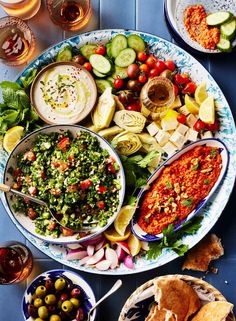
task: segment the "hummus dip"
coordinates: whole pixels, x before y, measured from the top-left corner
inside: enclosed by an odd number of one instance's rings
[[[78,65],[71,63],[66,63],[61,62],[59,63],[54,63],[46,67],[39,73],[34,82],[31,89],[31,100],[32,104],[41,118],[47,123],[52,124],[73,124],[77,123],[86,117],[91,111],[95,104],[97,96],[97,91],[95,81],[88,71]]]

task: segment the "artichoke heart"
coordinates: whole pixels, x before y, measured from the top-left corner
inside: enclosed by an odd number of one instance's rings
[[[147,133],[140,133],[142,134],[138,134],[138,136],[142,144],[141,152],[142,151],[147,153],[153,151],[158,151],[159,153],[163,153],[163,151],[160,146],[157,142],[156,139],[149,134]]]
[[[106,139],[106,140],[111,141],[112,141],[112,140],[115,136],[125,130],[123,130],[123,129],[118,126],[112,126],[112,127],[105,129],[102,130],[97,133]]]
[[[142,146],[142,144],[137,134],[131,133],[126,131],[124,132],[123,132],[114,137],[113,141],[112,142],[115,146],[116,149],[119,154],[123,155],[128,156],[138,151]]]
[[[121,110],[116,112],[113,119],[116,124],[120,127],[130,132],[135,133],[141,133],[144,127],[146,122],[146,119],[140,112],[132,111]]]
[[[116,104],[112,94],[112,88],[108,87],[104,92],[99,98],[98,103],[94,110],[92,114],[92,119],[93,123],[97,130],[101,130],[101,129],[109,127],[110,124],[112,120],[115,110],[115,108]]]

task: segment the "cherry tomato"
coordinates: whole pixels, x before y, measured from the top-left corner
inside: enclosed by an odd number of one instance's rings
[[[22,172],[20,168],[16,168],[13,173],[13,176],[16,177],[20,176]]]
[[[124,91],[120,91],[118,98],[121,103],[125,106],[133,102],[134,98],[134,93],[130,90],[122,90]]]
[[[174,92],[175,96],[177,96],[179,92],[179,90],[178,86],[174,84]]]
[[[107,190],[108,189],[104,186],[99,186],[97,192],[99,193],[97,194],[102,194],[106,192]]]
[[[186,122],[186,115],[182,114],[178,114],[177,119],[178,122],[182,124],[185,124]]]
[[[79,191],[78,190],[78,185],[76,184],[71,185],[67,186],[67,192],[72,193]]]
[[[184,74],[177,74],[174,76],[174,80],[175,84],[180,85],[185,85],[190,82],[190,78],[185,76],[182,75]]]
[[[146,61],[146,63],[150,68],[154,68],[157,60],[156,57],[155,57],[151,55],[150,57],[149,55]]]
[[[81,182],[80,183],[80,187],[82,190],[86,190],[87,189],[92,185],[92,181],[89,179],[87,179]]]
[[[114,79],[114,85],[115,89],[119,89],[123,87],[124,82],[123,79],[119,78],[115,78],[117,79]]]
[[[92,71],[92,66],[89,62],[85,62],[83,65],[83,67],[89,71],[89,72]]]
[[[70,229],[63,227],[62,228],[62,232],[63,236],[72,236],[74,233],[74,231]]]
[[[194,82],[190,82],[186,84],[182,91],[183,94],[194,94],[197,87],[197,86]]]
[[[73,162],[75,158],[74,159],[74,154],[70,154],[67,158],[70,162]]]
[[[173,72],[174,71],[176,67],[173,61],[169,60],[167,60],[166,59],[165,64],[167,68],[168,69],[172,71]]]
[[[56,222],[52,221],[51,221],[48,226],[49,227],[47,227],[49,231],[53,231],[56,227],[57,226]]]
[[[72,58],[72,62],[74,62],[78,64],[82,65],[86,62],[86,58],[80,54],[76,55]]]
[[[158,60],[155,65],[155,66],[159,72],[158,74],[159,74],[167,68],[164,62],[160,60]]]
[[[113,164],[109,164],[111,165],[108,165],[107,170],[113,174],[117,173],[116,172],[115,168],[114,168]]]
[[[139,93],[141,91],[142,85],[140,84],[138,80],[129,80],[127,84],[128,89],[129,89],[135,92]]]
[[[97,203],[96,201],[96,206],[100,209],[104,209],[105,207],[105,202],[103,201],[98,201]]]
[[[148,57],[146,53],[144,52],[138,52],[137,55],[137,60],[143,62],[145,62],[146,61]]]
[[[41,171],[40,175],[43,180],[47,179],[46,178],[46,175],[44,171]]]
[[[156,68],[154,68],[150,70],[149,75],[150,78],[155,77],[159,75],[159,70]]]
[[[100,45],[95,49],[95,53],[101,55],[103,55],[103,57],[106,53],[106,47],[102,45]]]
[[[142,84],[143,84],[147,82],[147,76],[145,74],[141,74],[140,76],[139,74],[138,81]]]
[[[127,110],[131,111],[135,111],[140,112],[141,108],[139,103],[135,102],[137,103],[133,103],[127,106],[126,109]]]
[[[36,195],[37,193],[37,188],[33,186],[31,186],[28,188],[28,192],[31,194],[29,195]]]
[[[129,65],[127,69],[127,73],[129,78],[131,79],[135,79],[138,78],[139,72],[140,72],[139,67],[138,65],[134,63],[134,64]]]
[[[23,158],[25,159],[23,160],[34,161],[36,160],[36,156],[34,152],[35,151],[30,150],[25,153]]]
[[[65,151],[67,150],[67,146],[70,144],[69,139],[68,137],[64,137],[58,142],[57,147],[57,148],[61,150],[61,151]]]
[[[33,220],[37,218],[38,216],[38,215],[34,209],[32,208],[28,208],[27,214],[30,219]]]
[[[216,121],[212,124],[206,124],[206,129],[210,131],[215,131],[219,130],[219,124],[217,120],[214,120]]]
[[[199,120],[194,124],[194,126],[193,127],[195,131],[200,132],[204,129],[205,129],[205,123],[203,121]]]
[[[148,65],[146,64],[141,64],[139,67],[140,71],[148,74],[150,69]]]

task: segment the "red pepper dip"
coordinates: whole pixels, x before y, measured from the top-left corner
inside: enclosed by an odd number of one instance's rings
[[[207,146],[197,146],[184,154],[170,165],[165,167],[160,175],[154,182],[149,190],[145,194],[142,200],[139,210],[139,215],[138,224],[146,233],[154,235],[161,233],[169,224],[177,224],[187,217],[196,207],[210,192],[217,180],[220,174],[222,166],[222,159],[218,148]]]
[[[209,27],[207,24],[206,19],[207,15],[203,6],[198,4],[199,5],[190,6],[185,9],[184,16],[184,23],[185,27],[189,34],[192,39],[197,42],[202,46],[207,49],[215,49],[218,42],[219,42],[220,38],[220,32],[219,28],[213,27]]]

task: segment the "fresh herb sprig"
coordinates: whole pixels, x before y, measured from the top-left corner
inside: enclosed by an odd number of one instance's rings
[[[196,216],[191,220],[187,222],[185,222],[179,230],[175,232],[174,229],[174,224],[170,224],[167,228],[163,230],[163,234],[164,236],[160,241],[154,242],[149,242],[149,249],[147,253],[147,259],[152,260],[150,259],[155,259],[159,256],[160,256],[163,250],[165,249],[169,249],[173,251],[179,255],[179,256],[183,256],[188,250],[189,249],[188,245],[184,244],[181,240],[183,236],[190,235],[194,235],[198,230],[201,226],[202,220],[203,220],[203,216]]]

